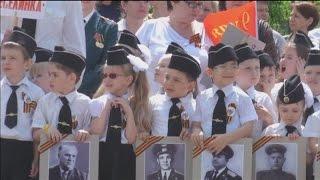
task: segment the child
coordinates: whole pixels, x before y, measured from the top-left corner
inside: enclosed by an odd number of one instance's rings
[[[274,86],[276,81],[276,65],[272,59],[270,55],[262,51],[257,51],[256,54],[258,55],[260,62],[260,78],[258,83],[255,87],[257,90],[265,93],[269,95],[270,98],[271,96],[271,90]]]
[[[304,68],[305,62],[308,57],[308,54],[310,50],[310,47],[312,47],[312,44],[309,39],[305,34],[298,32],[294,35],[294,36],[293,40],[288,42],[284,50],[284,54],[282,59],[280,61],[279,67],[280,65],[279,72],[280,76],[284,79],[286,79],[296,74],[300,76],[301,80],[304,81]],[[307,109],[313,105],[313,97],[312,92],[308,86],[308,85],[302,82],[305,94],[305,105]],[[281,82],[276,84],[275,85],[274,87],[271,91],[271,97],[274,103],[275,101],[276,103],[277,96],[280,88],[282,87],[283,83]],[[275,103],[274,106],[278,106]]]
[[[15,27],[7,42],[1,45],[1,70],[4,75],[1,84],[1,137],[0,141],[1,145],[1,179],[9,180],[28,179],[30,174],[32,178],[38,173],[33,162],[33,144],[31,124],[32,122],[32,117],[38,101],[44,94],[40,87],[37,86],[27,79],[26,73],[31,63],[31,58],[37,45],[34,39],[30,36],[26,34],[19,29]]]
[[[301,124],[302,117],[304,110],[305,98],[304,96],[305,94],[303,86],[299,76],[294,74],[293,76],[286,80],[284,82],[283,86],[280,88],[277,99],[277,106],[280,118],[280,123],[273,124],[267,127],[262,134],[264,136],[272,135],[293,137],[296,136],[301,136],[301,134],[303,127]]]
[[[306,114],[305,115],[303,124],[305,124],[305,120],[306,120],[308,116],[315,112],[320,110],[320,50],[311,50],[309,54],[307,62],[305,66],[305,77],[307,85],[309,86],[313,94],[314,99],[314,103],[311,107],[306,110]]]
[[[83,57],[70,51],[65,50],[63,47],[56,47],[50,60],[49,70],[50,76],[50,84],[51,92],[42,97],[40,100],[34,116],[32,126],[34,129],[33,135],[35,139],[39,141],[41,131],[43,130],[50,139],[56,142],[60,141],[62,137],[62,134],[75,134],[75,140],[84,141],[88,138],[88,132],[85,130],[89,124],[90,117],[87,110],[90,102],[90,98],[83,94],[77,92],[76,85],[85,67],[85,62]]]
[[[216,137],[213,141],[209,143],[207,147],[209,151],[218,153],[227,145],[242,138],[250,136],[253,128],[254,123],[258,118],[251,100],[249,96],[237,87],[233,86],[234,81],[235,81],[238,69],[238,58],[235,53],[233,48],[227,45],[221,43],[214,46],[210,47],[208,54],[208,67],[207,72],[208,76],[212,78],[213,83],[212,87],[202,92],[197,96],[196,103],[196,111],[195,116],[190,120],[197,121],[193,123],[193,128],[192,141],[198,146],[202,144],[203,137],[202,135],[208,136],[215,135]],[[203,133],[199,126],[200,122],[202,127]]]
[[[170,62],[167,69],[165,74],[164,87],[165,94],[160,94],[150,97],[150,103],[152,107],[152,135],[161,136],[179,136],[183,139],[188,138],[189,134],[189,120],[188,116],[194,115],[195,109],[195,101],[192,93],[196,86],[196,82],[201,72],[200,64],[191,56],[182,51],[173,51],[169,58]]]
[[[44,90],[46,94],[47,93],[50,92],[49,67],[49,60],[53,53],[53,52],[47,49],[39,48],[38,47],[35,51],[36,58],[34,63],[31,67],[30,71],[30,75],[33,82]]]
[[[274,123],[276,119],[276,116],[273,109],[273,105],[270,97],[265,93],[255,90],[254,86],[258,83],[260,75],[260,64],[259,59],[255,52],[245,43],[238,45],[234,48],[237,56],[240,59],[238,60],[239,66],[239,73],[236,79],[237,84],[241,89],[247,93],[252,100],[257,114],[258,114],[258,121],[255,122],[252,134],[252,137],[258,137],[262,134],[263,129],[269,125]]]
[[[171,42],[168,47],[164,55],[160,58],[158,63],[156,67],[155,68],[154,81],[158,83],[159,84],[153,84],[158,87],[155,89],[159,89],[155,92],[161,94],[163,94],[164,93],[163,86],[165,78],[165,73],[170,61],[170,59],[172,52],[177,50],[184,51],[182,47],[176,43],[175,42]]]
[[[111,47],[107,53],[107,62],[103,70],[103,82],[105,94],[93,100],[90,106],[91,113],[94,118],[91,124],[91,132],[100,135],[99,156],[99,180],[109,179],[114,180],[128,180],[135,179],[135,157],[132,145],[136,139],[137,133],[149,133],[151,125],[150,121],[151,115],[148,104],[148,83],[145,72],[149,66],[138,57],[131,54],[129,49],[118,44],[117,46]]]

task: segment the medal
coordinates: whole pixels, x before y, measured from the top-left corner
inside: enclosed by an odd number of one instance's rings
[[[288,96],[285,96],[283,99],[284,103],[288,103],[290,100]]]
[[[96,41],[95,45],[97,46],[95,47],[102,48],[104,47],[104,44],[100,42]]]
[[[104,40],[103,36],[101,34],[96,32],[94,36],[94,38],[96,42],[95,41],[95,46],[101,49],[102,48],[104,48],[104,43],[103,45]]]
[[[234,116],[236,111],[236,107],[235,103],[230,103],[227,108],[227,123],[229,124],[232,120],[233,116]]]

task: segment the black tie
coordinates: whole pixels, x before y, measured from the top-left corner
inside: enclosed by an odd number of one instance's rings
[[[182,130],[181,115],[181,111],[177,105],[180,101],[180,99],[178,98],[172,98],[171,101],[172,101],[172,105],[169,112],[168,129],[168,136],[180,136],[181,130]]]
[[[288,125],[286,126],[285,127],[287,131],[286,137],[287,136],[290,134],[291,134],[297,130],[297,128],[293,126]]]
[[[214,173],[212,179],[212,180],[216,180],[216,176],[217,178],[218,171],[214,171]]]
[[[17,118],[18,114],[17,107],[17,97],[16,90],[20,87],[18,86],[11,86],[12,92],[8,100],[8,101],[6,109],[5,125],[9,128],[11,129],[17,125]]]
[[[110,111],[108,126],[106,141],[116,145],[120,145],[121,143],[121,136],[122,122],[122,118],[121,111],[120,107],[112,107]]]
[[[314,98],[314,104],[312,106],[306,109],[303,117],[303,124],[302,122],[303,126],[306,122],[308,117],[314,113],[314,106],[313,108],[314,105],[315,104],[319,102],[320,101],[316,98]]]
[[[167,175],[165,171],[164,175],[163,180],[167,180]]]
[[[38,20],[34,19],[23,18],[22,23],[22,24],[21,28],[29,35],[34,38],[35,38],[36,26],[37,21]]]
[[[212,135],[217,134],[224,134],[226,133],[227,119],[227,115],[225,103],[224,99],[225,95],[223,91],[221,90],[219,90],[216,92],[218,96],[219,97],[213,113],[212,126]]]
[[[69,103],[66,97],[59,97],[61,101],[63,104],[60,110],[59,115],[58,129],[60,133],[65,134],[72,134],[72,119],[71,110],[69,104]]]

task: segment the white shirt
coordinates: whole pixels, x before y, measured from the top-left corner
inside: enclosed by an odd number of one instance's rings
[[[92,117],[100,117],[103,110],[104,109],[107,102],[108,101],[113,99],[117,97],[110,93],[107,93],[97,98],[92,100],[89,107],[89,110]],[[127,144],[128,142],[128,141],[125,134],[125,130],[123,129],[121,129],[121,143],[123,144]],[[100,141],[105,142],[106,140],[107,133],[108,127],[108,119],[105,127],[105,131],[100,137]],[[127,94],[122,97],[128,100],[128,94]],[[109,117],[109,115],[107,115],[106,119],[110,118]]]
[[[313,43],[313,45],[316,46],[312,48],[319,49],[320,47],[320,28],[316,28],[314,29],[310,31],[309,31],[308,35]]]
[[[164,178],[165,173],[166,174],[166,178],[169,179],[171,171],[173,170],[171,169],[169,170],[161,170],[161,175],[163,180]]]
[[[154,80],[154,72],[160,58],[165,52],[168,46],[171,42],[175,42],[179,44],[188,54],[196,58],[200,63],[201,68],[203,73],[207,65],[207,53],[206,48],[212,44],[208,37],[205,35],[205,31],[202,23],[194,21],[194,26],[195,34],[199,33],[201,37],[201,48],[197,47],[192,43],[190,44],[188,39],[182,36],[176,31],[172,28],[168,21],[169,21],[169,17],[163,17],[156,19],[152,19],[145,21],[135,34],[139,39],[141,43],[147,46],[150,50],[152,59],[151,63],[147,72],[147,76],[149,80],[151,89],[151,94],[155,94],[159,90],[159,86]]]
[[[306,137],[320,137],[320,111],[318,111],[309,116],[305,125],[305,127],[302,132],[303,136]]]
[[[118,31],[120,32],[127,29],[126,25],[126,21],[123,17],[121,20],[117,22],[118,27]]]
[[[54,51],[54,46],[63,46],[67,49],[82,55],[86,57],[85,30],[84,29],[83,16],[81,2],[79,1],[46,1],[46,5],[44,17],[43,19],[37,20],[35,39],[38,47],[46,48]]]
[[[94,8],[87,16],[82,19],[86,22],[84,23],[87,24],[90,19],[95,11]]]
[[[4,123],[6,114],[6,109],[9,98],[12,92],[11,85],[12,85],[5,76],[1,81],[1,129],[0,134],[1,132],[1,138],[14,139],[24,141],[33,141],[31,125],[32,121],[32,117],[35,109],[32,108],[27,111],[24,111],[24,107],[27,107],[26,103],[29,102],[29,103],[33,101],[37,102],[44,94],[41,88],[34,84],[25,76],[17,85],[20,87],[16,90],[17,98],[18,109],[17,125],[11,129],[7,127]]]
[[[280,123],[273,124],[268,126],[263,132],[261,136],[266,136],[275,135],[282,136],[286,136],[287,132],[286,128],[285,127],[286,125],[281,119]],[[298,133],[301,135],[302,131],[304,128],[303,124],[302,126],[301,123],[301,119],[294,124],[292,125],[297,128]]]
[[[241,126],[247,122],[252,121],[256,121],[258,118],[251,99],[248,95],[239,88],[231,84],[221,89],[225,95],[225,100],[226,108],[228,111],[228,106],[232,103],[236,105],[235,112],[232,117],[231,121],[227,125],[226,132],[229,133],[234,131]],[[213,112],[215,107],[218,100],[218,96],[216,93],[219,88],[215,85],[213,85],[212,88],[206,89],[208,90],[203,91],[197,96],[196,101],[196,109],[195,116],[192,117],[191,120],[201,122],[203,131],[205,136],[211,136],[212,128],[212,122]]]
[[[59,113],[63,104],[59,97],[63,95],[52,92],[50,92],[40,99],[36,110],[33,119],[32,128],[43,128],[44,124],[49,124],[57,127],[59,120]],[[77,126],[72,130],[74,134],[77,130],[84,129],[88,129],[89,127],[91,117],[88,111],[88,109],[90,102],[90,98],[84,94],[74,91],[64,96],[68,100],[71,111],[72,117],[72,121],[77,121]]]
[[[170,109],[172,105],[172,102],[170,97],[165,94],[158,94],[151,97],[150,98],[150,103],[152,110],[152,135],[159,136],[167,136],[168,132],[168,121]],[[195,101],[192,96],[192,93],[190,93],[186,96],[181,98],[179,98],[181,102],[180,102],[184,109],[190,117],[191,116],[195,113],[195,108],[196,106]]]
[[[312,106],[314,102],[313,95],[312,91],[311,90],[308,85],[303,82],[302,83],[303,87],[305,95],[304,94],[305,102],[305,109]],[[274,108],[277,114],[278,114],[276,101],[278,96],[278,93],[281,88],[283,84],[283,82],[282,82],[275,84],[275,85],[271,90],[271,98],[275,108]]]
[[[320,95],[319,95],[315,97],[318,101],[319,102],[314,102],[313,106],[314,110],[314,112],[319,111],[320,109]]]
[[[246,91],[250,98],[258,103],[257,104],[257,105],[261,105],[265,107],[268,111],[272,117],[273,121],[273,123],[277,123],[278,121],[277,117],[275,113],[273,104],[271,99],[266,93],[255,90],[254,86],[252,86]],[[261,134],[263,130],[263,120],[259,119],[255,122],[253,130],[252,137],[260,137]]]

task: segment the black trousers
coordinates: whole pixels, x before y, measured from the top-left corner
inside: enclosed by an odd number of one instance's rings
[[[33,157],[33,142],[31,141],[22,141],[10,139],[6,139],[0,138],[1,150],[1,180],[27,180],[32,179],[29,176],[31,168]]]
[[[136,160],[132,145],[130,144],[113,145],[105,142],[100,142],[99,147],[99,180],[135,180],[135,170]]]

